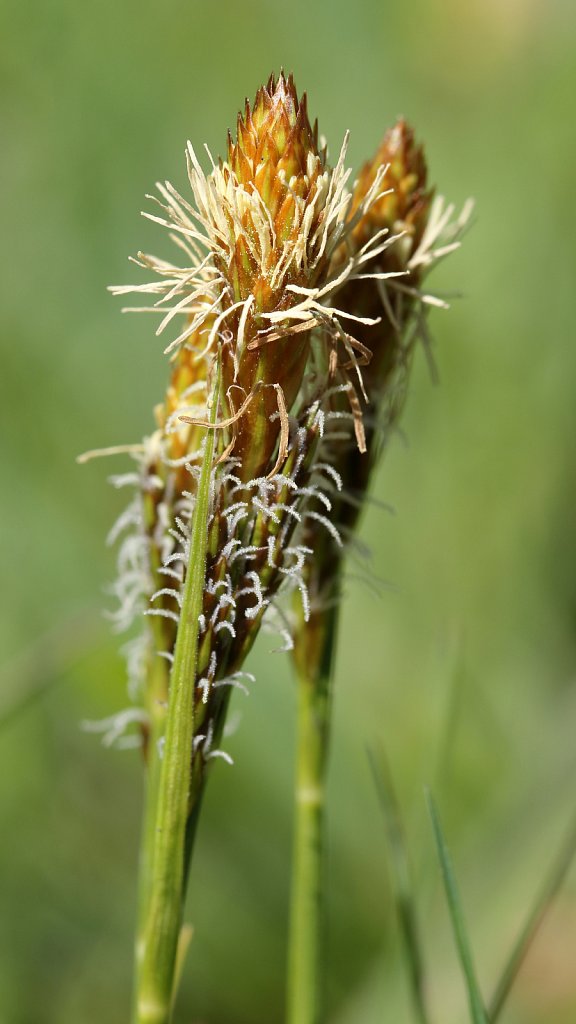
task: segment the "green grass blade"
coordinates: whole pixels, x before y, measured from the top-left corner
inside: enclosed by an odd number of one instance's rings
[[[324,820],[326,804],[326,778],[331,719],[331,699],[334,657],[337,640],[339,607],[337,602],[318,617],[316,638],[309,656],[297,660],[297,721],[294,802],[294,830],[287,977],[287,1024],[315,1024],[323,1018],[323,965],[324,953],[322,931],[324,851]]]
[[[553,864],[535,900],[522,930],[519,935],[489,1003],[488,1016],[490,1024],[496,1024],[517,975],[539,928],[566,876],[576,854],[576,816],[575,816]]]
[[[382,751],[377,755],[369,749],[368,756],[383,815],[390,857],[392,890],[403,943],[415,1018],[418,1024],[429,1024],[430,1020],[426,1004],[424,979],[425,975],[420,933],[418,925],[410,865],[399,805],[395,793],[387,759]]]
[[[138,975],[135,1014],[136,1024],[170,1024],[174,994],[174,982],[186,881],[186,831],[189,812],[190,766],[193,746],[193,714],[200,617],[205,579],[211,477],[215,443],[213,429],[209,429],[206,437],[191,526],[189,555],[171,673],[164,745],[155,800],[155,827],[148,885],[141,965]],[[218,371],[213,388],[210,416],[211,425],[216,422],[220,376]]]
[[[455,942],[467,988],[471,1019],[474,1024],[488,1024],[488,1019],[476,977],[461,904],[450,856],[443,834],[438,813],[431,794],[427,790],[426,797],[434,834],[438,857],[440,864]]]
[[[438,746],[434,776],[435,782],[433,788],[434,792],[446,794],[449,790],[452,776],[451,767],[463,710],[466,682],[466,666],[463,648],[463,641],[459,639],[445,697],[445,705],[440,732],[440,741]]]

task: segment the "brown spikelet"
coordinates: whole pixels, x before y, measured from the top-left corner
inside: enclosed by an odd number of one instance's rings
[[[456,225],[449,225],[443,200],[433,200],[433,190],[429,188],[424,148],[416,142],[413,129],[401,118],[385,135],[374,156],[361,169],[353,193],[350,216],[357,219],[347,241],[348,249],[360,250],[381,232],[390,243],[365,264],[368,277],[347,280],[339,297],[340,305],[361,319],[354,327],[356,351],[362,353],[363,368],[362,377],[368,404],[361,421],[365,435],[365,455],[352,437],[335,452],[326,446],[321,456],[337,470],[342,490],[332,498],[333,523],[348,537],[355,528],[374,468],[402,410],[406,395],[412,354],[418,337],[426,338],[425,307],[420,291],[421,280],[436,257],[434,248],[440,240],[453,249],[467,215],[466,208]],[[323,536],[315,545],[315,557],[305,567],[306,582],[310,592],[312,612],[311,624],[303,624],[296,636],[296,660],[319,658],[321,648],[313,631],[314,608],[321,608],[326,601],[333,601],[338,588],[341,559],[329,537]],[[388,166],[377,196],[366,208],[362,206],[383,165]],[[342,414],[351,398],[337,393],[332,400],[332,409]],[[356,434],[358,429],[358,401],[353,394],[352,407]],[[445,226],[430,231],[430,223],[435,215],[437,224]],[[385,280],[385,273],[406,275]],[[361,321],[380,317],[374,326]],[[344,260],[343,250],[337,255]]]
[[[286,334],[271,346],[261,347],[260,342],[269,325],[261,314],[276,313],[295,304],[296,297],[286,286],[313,287],[327,270],[327,263],[314,262],[314,249],[308,242],[320,228],[324,209],[316,200],[326,168],[324,155],[318,151],[317,129],[310,126],[305,95],[298,98],[292,77],[280,75],[277,81],[272,76],[266,86],[259,89],[252,107],[247,102],[244,114],[238,116],[236,142],[229,136],[227,167],[222,168],[225,179],[232,172],[240,188],[251,197],[231,240],[230,250],[216,265],[231,282],[235,301],[252,301],[243,324],[244,351],[228,349],[223,362],[224,391],[234,383],[249,397],[258,381],[265,385],[237,424],[234,452],[241,460],[240,474],[246,479],[266,471],[280,438],[278,430],[270,421],[278,409],[276,386],[283,390],[283,404],[290,411],[300,388],[308,353],[310,335],[308,331]],[[229,325],[237,331],[242,313],[240,308]],[[307,236],[303,238],[302,225],[307,217]]]
[[[374,180],[379,168],[383,165],[389,165],[384,180],[383,192],[357,224],[353,233],[355,243],[360,247],[378,230],[386,228],[395,233],[403,230],[410,239],[412,248],[421,238],[426,222],[432,196],[432,190],[427,190],[427,168],[423,146],[416,144],[413,130],[403,118],[386,132],[381,144],[371,160],[367,161],[361,169],[352,198],[352,213],[356,211]]]
[[[370,172],[356,199],[354,216],[350,216],[351,193],[346,188],[350,172],[345,165],[347,135],[334,168],[328,165],[325,146],[319,146],[317,126],[309,121],[305,94],[299,98],[292,76],[271,77],[238,117],[235,140],[229,134],[226,160],[212,161],[212,171],[206,176],[190,143],[187,148],[188,176],[194,199],[194,207],[167,182],[158,184],[162,216],[147,215],[170,230],[171,237],[189,257],[189,265],[179,266],[140,252],[137,262],[161,277],[143,286],[120,286],[113,289],[118,295],[134,290],[163,296],[154,303],[164,315],[158,334],[180,313],[188,317],[187,327],[165,349],[169,353],[205,328],[205,350],[213,363],[219,355],[222,371],[223,420],[233,420],[225,442],[239,462],[237,473],[243,481],[272,474],[285,447],[286,418],[294,414],[310,364],[312,337],[329,352],[330,385],[349,382],[359,374],[356,340],[339,323],[357,319],[356,313],[339,300],[346,280],[364,276],[371,258],[381,252],[381,235],[370,231],[367,244],[359,248],[354,232],[367,230],[363,221],[381,191],[382,168]],[[362,320],[365,327],[379,316]],[[237,418],[232,406],[244,410]]]

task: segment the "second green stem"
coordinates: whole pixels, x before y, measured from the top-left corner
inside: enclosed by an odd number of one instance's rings
[[[296,654],[298,699],[293,866],[288,955],[288,985],[287,1024],[319,1024],[321,1011],[322,901],[323,841],[326,773],[330,731],[332,669],[339,608],[335,605],[322,613],[313,613],[305,628],[303,641],[296,645]]]

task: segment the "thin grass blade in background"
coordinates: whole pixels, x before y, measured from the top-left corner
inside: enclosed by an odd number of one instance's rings
[[[536,898],[502,973],[488,1007],[488,1017],[490,1024],[494,1024],[498,1019],[538,930],[542,922],[566,877],[576,854],[576,815],[575,815],[554,862]]]
[[[472,1024],[485,1024],[489,1022],[476,976],[462,908],[450,856],[442,830],[437,810],[430,792],[426,790],[426,797],[433,828],[434,835],[454,937],[466,985]]]
[[[450,770],[459,728],[466,684],[466,665],[463,639],[459,634],[454,644],[455,648],[453,664],[448,681],[443,719],[440,732],[434,774],[434,791],[438,793],[448,793],[450,784]]]
[[[388,761],[381,748],[377,753],[371,749],[367,752],[383,815],[390,856],[392,890],[403,942],[415,1018],[418,1024],[431,1024],[426,1002],[424,961],[414,895],[412,876],[400,810],[394,789]]]

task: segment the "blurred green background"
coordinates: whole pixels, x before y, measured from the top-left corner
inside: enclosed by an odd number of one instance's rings
[[[8,1024],[124,1024],[128,1020],[141,776],[138,754],[106,750],[78,725],[126,706],[124,666],[100,610],[115,561],[103,538],[125,499],[105,483],[122,461],[76,466],[75,455],[87,448],[136,440],[151,427],[151,408],[161,395],[168,368],[147,317],[123,317],[105,285],[138,278],[125,259],[140,247],[168,255],[161,231],[138,217],[145,191],[166,176],[185,189],[184,140],[221,152],[237,110],[274,68],[292,70],[335,154],[346,127],[352,130],[350,158],[356,169],[399,113],[409,118],[427,144],[432,180],[458,204],[475,195],[478,211],[464,247],[435,274],[434,287],[464,292],[449,312],[431,316],[441,385],[432,385],[422,352],[418,353],[406,416],[377,481],[376,494],[397,513],[371,508],[362,525],[376,571],[393,585],[378,599],[356,577],[349,580],[340,645],[330,786],[327,998],[330,1024],[399,1024],[411,1020],[391,899],[383,826],[365,751],[379,741],[387,750],[404,811],[419,888],[434,1019],[449,1024],[466,1020],[465,999],[439,884],[422,785],[433,785],[455,859],[482,984],[487,994],[573,813],[576,772],[576,429],[574,317],[575,7],[569,0],[444,0],[273,3],[256,0],[225,4],[4,0],[0,10],[2,223],[0,419],[2,441],[0,775],[0,1020]],[[240,729],[227,743],[237,765],[217,764],[210,783],[194,867],[189,915],[196,926],[177,1017],[179,1024],[276,1024],[281,1021],[290,852],[293,694],[288,661],[264,637],[250,661],[257,678],[249,701],[239,695]],[[576,1019],[576,877],[573,871],[528,958],[502,1024],[568,1024]]]

